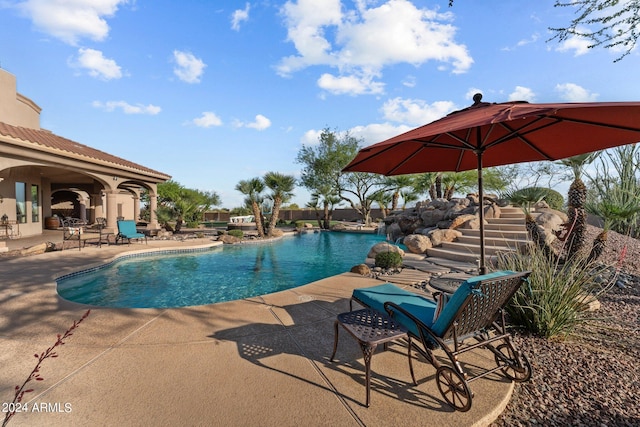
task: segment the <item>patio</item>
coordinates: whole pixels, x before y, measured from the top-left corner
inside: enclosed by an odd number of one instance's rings
[[[26,395],[30,412],[16,414],[9,425],[77,426],[82,425],[331,425],[340,426],[405,424],[465,426],[489,424],[504,409],[514,386],[499,375],[472,383],[475,396],[470,412],[453,412],[443,401],[433,379],[435,371],[428,363],[415,363],[418,386],[412,386],[404,344],[392,344],[387,352],[379,350],[372,358],[371,408],[365,408],[364,367],[362,353],[353,339],[341,333],[335,363],[329,361],[333,344],[333,326],[336,315],[349,309],[349,299],[353,288],[375,285],[380,281],[347,273],[287,291],[238,301],[177,309],[117,309],[95,308],[59,352],[60,358],[45,360],[41,372],[44,381],[31,384],[35,391]],[[54,277],[106,261],[123,252],[211,244],[210,240],[200,239],[186,242],[150,240],[148,246],[138,244],[95,247],[24,257],[0,258],[0,273],[4,281],[0,294],[0,363],[3,367],[0,391],[3,403],[12,400],[14,386],[23,382],[37,361],[33,356],[55,343],[56,334],[62,333],[89,308],[63,300],[56,295]],[[60,404],[61,412],[31,412],[34,403]],[[493,364],[493,358],[481,352],[463,362],[478,365]],[[7,242],[10,249],[31,244],[25,239]],[[48,233],[38,238],[47,242]],[[64,413],[65,402],[72,409]]]

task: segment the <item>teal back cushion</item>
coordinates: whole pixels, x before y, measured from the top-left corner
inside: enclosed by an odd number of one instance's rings
[[[489,280],[511,275],[516,273],[512,271],[499,271],[484,275],[472,277],[463,282],[453,295],[451,297],[437,319],[435,323],[433,323],[432,329],[437,336],[442,337],[444,333],[453,320],[459,309],[466,299],[478,285],[480,281]]]

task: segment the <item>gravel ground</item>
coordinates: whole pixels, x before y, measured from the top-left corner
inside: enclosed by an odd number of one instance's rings
[[[533,377],[529,382],[516,385],[513,397],[504,412],[491,426],[640,426],[640,375],[638,368],[640,357],[640,241],[610,231],[606,249],[601,259],[604,264],[616,265],[626,245],[626,254],[620,264],[622,272],[616,285],[599,298],[602,307],[594,313],[595,320],[579,328],[574,335],[564,340],[548,340],[526,335],[515,335],[515,342],[527,354],[533,367]],[[589,233],[592,240],[600,230],[591,226]]]

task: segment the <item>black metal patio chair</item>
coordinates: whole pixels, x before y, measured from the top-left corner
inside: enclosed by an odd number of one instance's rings
[[[481,276],[476,276],[464,281],[443,307],[434,301],[415,293],[404,290],[390,283],[354,290],[352,299],[362,305],[388,314],[409,331],[412,347],[436,368],[436,379],[439,390],[447,403],[458,411],[467,411],[471,408],[473,395],[468,383],[501,370],[510,380],[523,383],[531,378],[532,368],[526,356],[516,348],[506,327],[504,306],[523,283],[527,281],[530,272],[499,271]],[[479,348],[487,349],[494,354],[496,366],[474,374],[465,370],[459,360],[461,354]],[[434,355],[433,351],[442,348],[448,359],[448,363],[441,363]]]

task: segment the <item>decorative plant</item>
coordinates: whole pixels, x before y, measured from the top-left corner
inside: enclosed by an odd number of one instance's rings
[[[402,257],[399,253],[395,252],[381,252],[376,255],[375,260],[375,266],[383,268],[396,268],[402,266]]]
[[[537,335],[548,338],[556,336],[565,336],[573,332],[578,325],[589,320],[588,304],[612,285],[607,267],[590,262],[584,257],[567,262],[562,262],[559,257],[553,258],[542,248],[532,244],[527,254],[499,254],[497,268],[501,270],[524,271],[531,271],[528,282],[522,285],[506,308],[511,322]]]
[[[62,335],[58,334],[56,342],[50,347],[40,354],[34,354],[38,361],[36,365],[21,386],[15,385],[15,392],[13,400],[7,405],[8,410],[6,413],[2,426],[5,427],[13,416],[14,416],[23,399],[25,394],[33,392],[34,388],[25,388],[32,381],[42,381],[45,379],[40,376],[40,368],[45,359],[58,357],[56,350],[59,346],[64,345],[66,340],[71,337],[82,321],[88,317],[90,313],[90,310],[86,310],[88,311],[78,320],[74,322],[72,326]]]
[[[238,238],[241,239],[244,237],[244,232],[241,230],[235,229],[231,229],[233,230],[229,230],[228,233],[230,235]]]

